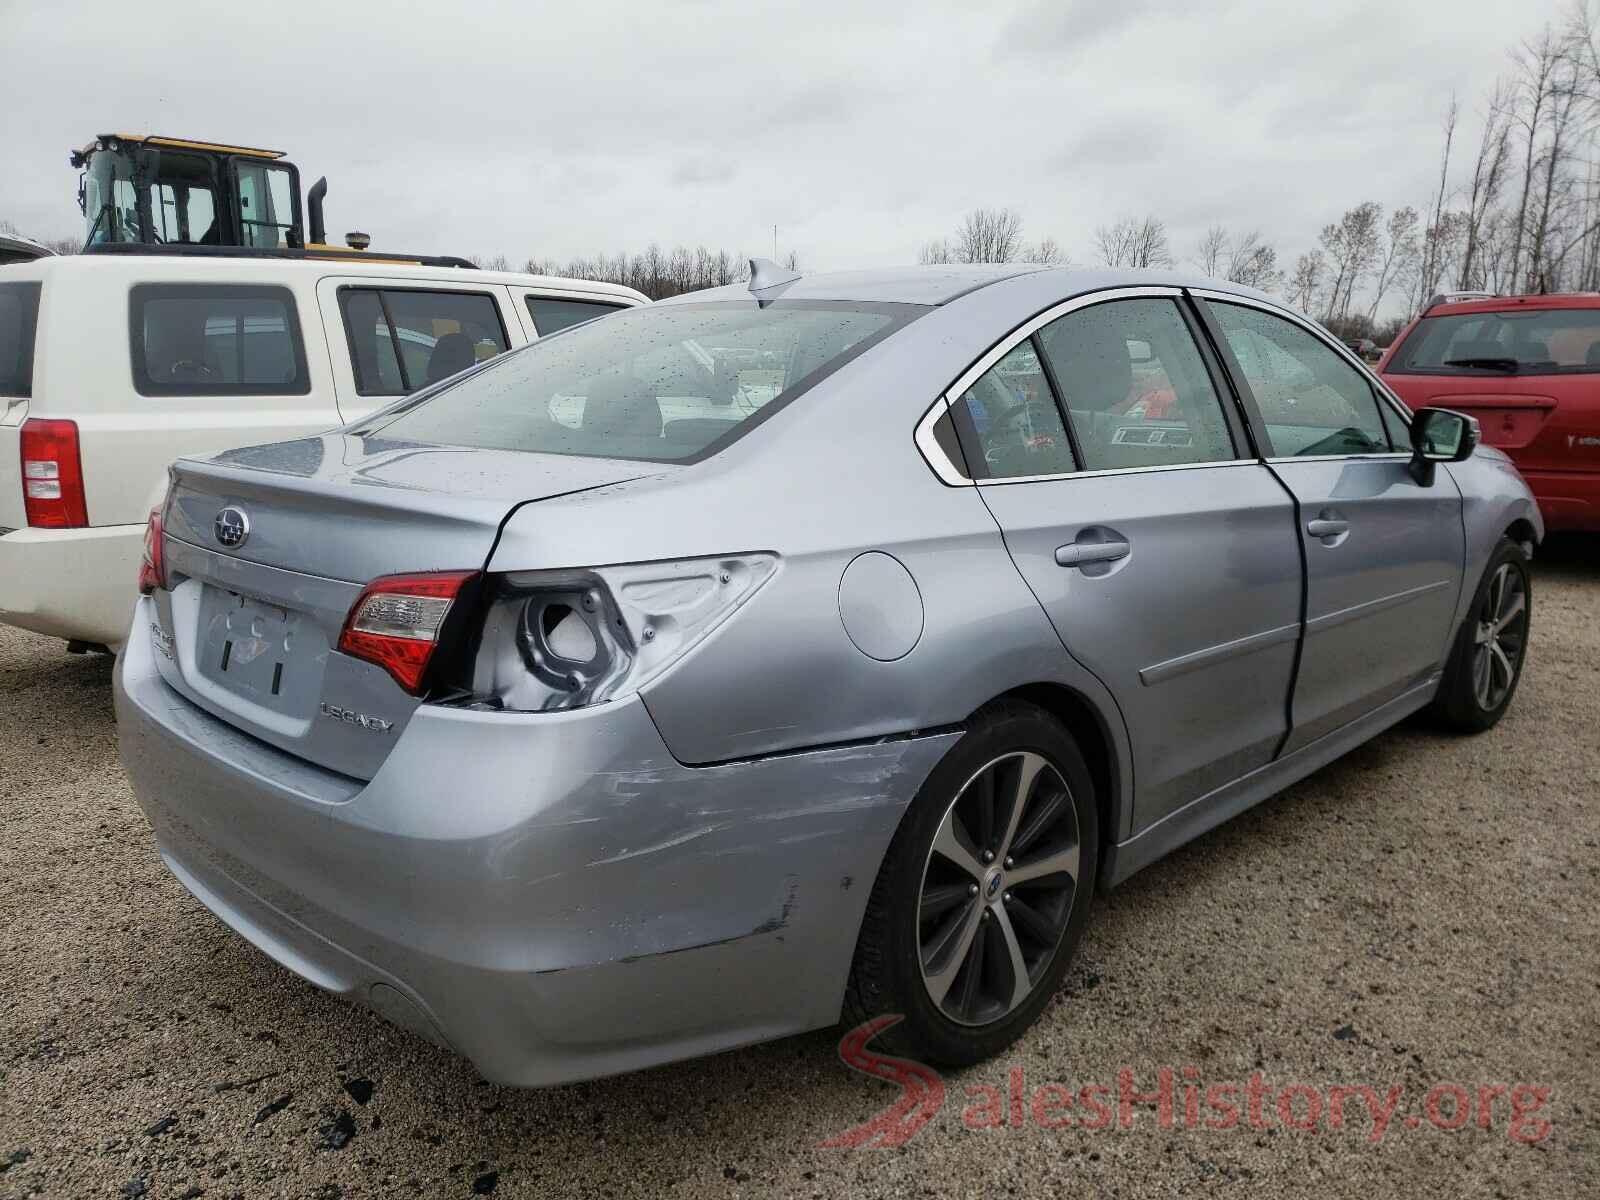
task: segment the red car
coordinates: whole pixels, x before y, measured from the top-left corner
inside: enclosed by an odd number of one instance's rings
[[[1388,385],[1413,409],[1432,405],[1460,410],[1478,418],[1484,443],[1501,448],[1512,458],[1535,494],[1549,529],[1600,531],[1600,294],[1513,296],[1462,298],[1456,294],[1436,297],[1395,340],[1376,368]]]

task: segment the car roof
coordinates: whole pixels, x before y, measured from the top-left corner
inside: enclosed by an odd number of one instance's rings
[[[624,298],[636,303],[648,302],[643,293],[621,285],[580,279],[383,260],[379,256],[370,261],[357,258],[278,258],[266,256],[196,256],[152,254],[80,254],[45,258],[5,266],[3,279],[51,278],[59,275],[98,274],[109,279],[176,281],[190,277],[210,283],[235,278],[242,282],[348,275],[403,281],[454,282],[465,285],[507,285]]]
[[[803,275],[790,284],[777,286],[782,299],[901,303],[938,306],[998,283],[1027,276],[1064,296],[1113,288],[1151,286],[1204,288],[1263,299],[1270,298],[1255,289],[1190,273],[1159,269],[1089,269],[1045,267],[1037,264],[958,264],[825,272]],[[748,299],[748,284],[741,283],[681,295],[658,303],[666,305]]]
[[[1559,293],[1519,296],[1500,296],[1459,301],[1440,304],[1424,313],[1426,317],[1432,317],[1527,310],[1600,309],[1600,293]]]

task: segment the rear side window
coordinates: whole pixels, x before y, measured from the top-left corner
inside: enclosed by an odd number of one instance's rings
[[[956,428],[966,431],[971,452],[965,455],[976,479],[1012,479],[1071,473],[1076,469],[1072,449],[1048,380],[1036,352],[1032,338],[1018,344],[970,386],[954,404]]]
[[[133,287],[130,302],[130,329],[133,376],[137,392],[145,396],[222,395],[302,395],[311,390],[295,300],[287,288],[265,286],[148,284]]]
[[[557,331],[607,314],[626,306],[590,301],[529,295],[524,299],[539,336],[547,336]]]
[[[41,284],[37,282],[0,283],[0,395],[15,397],[31,396],[35,336]]]
[[[495,298],[488,293],[402,289],[347,288],[340,289],[340,300],[358,393],[369,396],[404,395],[442,380],[508,349],[508,342]]]
[[[1449,375],[1532,375],[1600,373],[1600,309],[1550,309],[1460,314],[1423,318],[1385,368],[1386,372]]]
[[[1111,470],[1229,461],[1236,455],[1222,403],[1175,300],[1150,298],[1113,301],[1070,312],[1039,331],[1038,339],[1058,385],[1087,470]]]
[[[1210,308],[1261,412],[1273,457],[1320,456],[1384,453],[1392,449],[1376,396],[1366,377],[1327,345],[1290,321],[1259,309],[1212,301]]]

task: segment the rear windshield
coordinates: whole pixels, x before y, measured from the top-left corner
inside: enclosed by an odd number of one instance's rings
[[[1472,313],[1423,318],[1393,357],[1385,372],[1428,374],[1532,375],[1600,372],[1600,309],[1545,309],[1537,310]]]
[[[41,286],[39,282],[0,283],[0,395],[15,397],[31,397],[35,333]]]
[[[692,461],[716,452],[826,375],[926,309],[908,305],[797,301],[758,308],[748,302],[642,307],[614,314],[601,321],[576,326],[508,355],[441,392],[385,410],[360,426],[357,431],[425,443],[665,462]]]

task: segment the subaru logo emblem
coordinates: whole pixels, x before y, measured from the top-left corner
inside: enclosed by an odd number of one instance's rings
[[[214,534],[217,542],[225,548],[234,549],[244,544],[250,534],[250,523],[245,511],[231,505],[217,512],[214,522]]]

